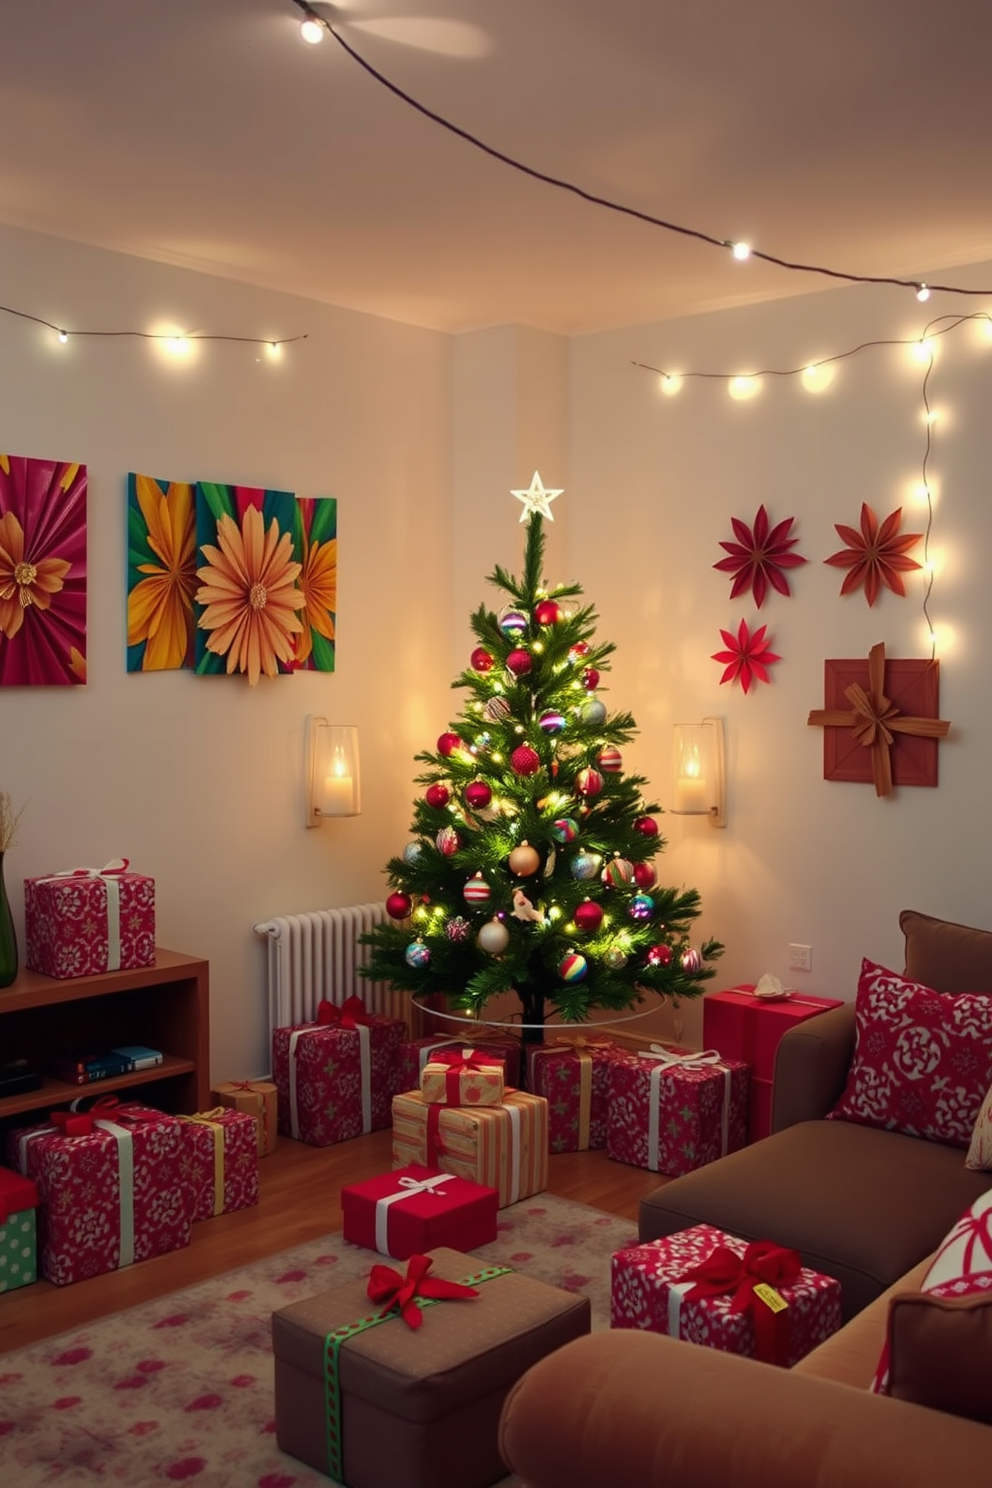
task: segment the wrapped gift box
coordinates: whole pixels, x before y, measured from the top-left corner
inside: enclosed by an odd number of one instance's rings
[[[440,1245],[466,1251],[496,1241],[499,1192],[474,1182],[421,1165],[411,1165],[401,1171],[390,1172],[341,1189],[344,1239],[402,1261]]]
[[[180,1163],[183,1185],[191,1220],[196,1221],[257,1204],[259,1187],[258,1121],[253,1114],[219,1106],[209,1111],[178,1118],[182,1125],[183,1146]]]
[[[461,1106],[494,1106],[501,1104],[504,1093],[504,1072],[502,1063],[492,1062],[483,1054],[470,1048],[451,1048],[443,1050],[435,1050],[422,1071],[420,1087],[425,1102]]]
[[[753,1357],[767,1355],[767,1361],[791,1366],[841,1327],[841,1282],[802,1266],[794,1283],[778,1285],[774,1289],[787,1305],[778,1315],[773,1337],[767,1321],[775,1316],[758,1295],[745,1311],[732,1311],[734,1289],[715,1295],[688,1297],[697,1279],[686,1274],[707,1261],[721,1245],[743,1259],[748,1249],[748,1242],[705,1224],[613,1254],[611,1262],[611,1328],[643,1328],[725,1351]],[[772,1340],[766,1348],[759,1350],[754,1311],[759,1307],[769,1314],[757,1327],[760,1334]]]
[[[213,1099],[220,1105],[254,1116],[256,1120],[258,1153],[260,1158],[269,1154],[276,1148],[278,1132],[278,1102],[276,1085],[269,1081],[255,1080],[221,1082],[211,1093]]]
[[[0,1167],[0,1294],[35,1282],[37,1278],[37,1250],[36,1211],[38,1204],[38,1193],[36,1183],[18,1173]]]
[[[279,1133],[318,1147],[330,1145],[390,1126],[396,1055],[407,1026],[400,1020],[381,1015],[367,1015],[367,1020],[356,1027],[314,1024],[272,1030],[273,1077],[278,1091],[278,1125]]]
[[[503,1072],[504,1085],[517,1087],[520,1083],[521,1066],[519,1041],[515,1039],[490,1039],[454,1038],[440,1034],[416,1039],[403,1039],[398,1047],[393,1094],[421,1089],[421,1075],[433,1052],[468,1048],[492,1062],[500,1064]]]
[[[64,1124],[47,1123],[12,1134],[12,1144],[26,1175],[36,1180],[39,1196],[39,1253],[41,1274],[57,1286],[72,1283],[184,1247],[190,1240],[190,1222],[181,1176],[182,1133],[179,1119],[134,1103],[112,1104],[112,1098],[85,1114],[54,1113]]]
[[[466,1109],[427,1103],[417,1091],[393,1097],[393,1168],[405,1168],[412,1164],[426,1165],[498,1190],[500,1208],[544,1190],[547,1180],[548,1148],[548,1107],[546,1099],[519,1091],[508,1091],[501,1106]]]
[[[607,1143],[607,1123],[610,1094],[610,1063],[621,1050],[607,1038],[594,1041],[586,1038],[566,1039],[562,1036],[560,1041],[528,1046],[528,1090],[546,1098],[549,1106],[549,1150],[553,1153],[605,1148]]]
[[[155,955],[155,879],[126,870],[126,860],[120,860],[124,868],[82,869],[24,880],[26,960],[27,968],[57,978],[70,978],[154,965]]]
[[[745,1145],[747,1132],[748,1066],[738,1060],[721,1060],[714,1050],[701,1053],[675,1048],[662,1050],[657,1048],[650,1052],[622,1052],[611,1061],[607,1151],[611,1159],[674,1176],[685,1174]]]

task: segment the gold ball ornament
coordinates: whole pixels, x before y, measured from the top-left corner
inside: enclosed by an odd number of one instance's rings
[[[511,871],[516,875],[522,877],[530,876],[537,872],[540,865],[540,855],[530,844],[525,841],[513,849],[508,856],[508,863]]]

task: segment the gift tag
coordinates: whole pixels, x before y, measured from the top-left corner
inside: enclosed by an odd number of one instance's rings
[[[754,1296],[758,1298],[774,1313],[778,1313],[788,1308],[789,1304],[783,1296],[770,1284],[761,1282],[755,1285],[753,1289]]]

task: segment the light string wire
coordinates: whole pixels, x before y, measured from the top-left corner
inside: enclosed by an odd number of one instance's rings
[[[418,100],[375,67],[345,38],[328,17],[318,12],[305,0],[291,0],[307,20],[323,27],[343,51],[372,78],[397,98],[426,118],[469,145],[521,174],[594,205],[671,233],[694,239],[725,251],[735,249],[735,240],[718,237],[702,230],[668,220],[594,193],[572,182],[540,170],[493,146]],[[941,292],[973,296],[989,296],[992,289],[968,288],[893,276],[879,276],[842,271],[828,266],[789,260],[749,245],[746,256],[792,272],[819,275],[849,283],[885,285],[911,289],[918,294]]]
[[[286,337],[274,338],[200,332],[152,332],[135,329],[114,330],[70,329],[66,326],[57,324],[44,317],[6,305],[0,305],[0,313],[36,324],[54,332],[63,340],[86,338],[131,338],[172,343],[184,343],[198,341],[227,342],[263,346],[273,349],[308,339],[307,333]]]

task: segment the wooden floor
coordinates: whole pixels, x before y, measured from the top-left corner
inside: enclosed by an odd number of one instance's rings
[[[260,1200],[258,1206],[195,1224],[189,1248],[64,1288],[42,1281],[0,1297],[0,1354],[58,1334],[340,1229],[340,1188],[391,1168],[391,1132],[386,1130],[323,1150],[285,1139],[260,1163]],[[657,1174],[610,1161],[602,1150],[550,1157],[548,1191],[636,1221],[639,1198],[666,1181]]]

